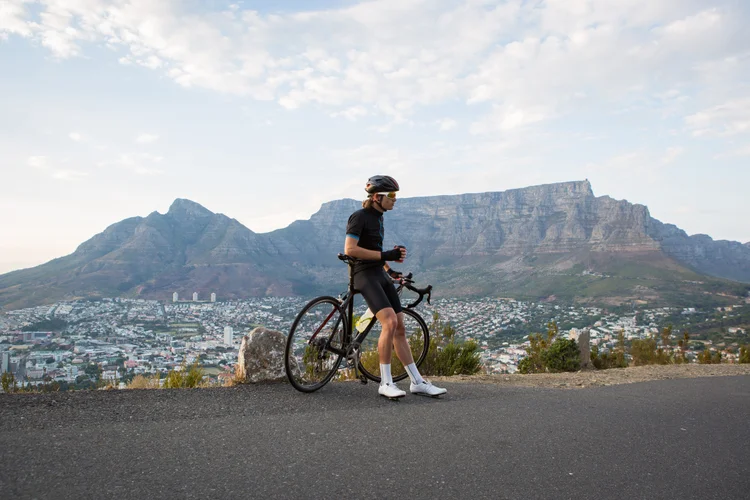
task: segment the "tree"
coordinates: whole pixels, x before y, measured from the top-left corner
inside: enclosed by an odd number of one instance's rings
[[[682,363],[688,363],[689,361],[687,357],[687,353],[689,345],[689,339],[690,335],[686,330],[683,334],[683,339],[678,341],[678,345],[680,352],[675,358],[675,363],[681,364]]]
[[[92,380],[97,381],[100,379],[102,371],[101,367],[96,363],[91,362],[87,365],[84,371]]]

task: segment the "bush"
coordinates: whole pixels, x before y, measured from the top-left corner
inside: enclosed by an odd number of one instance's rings
[[[9,393],[16,392],[18,389],[17,382],[13,373],[9,372],[4,372],[0,377],[0,381],[2,388],[5,393]]]
[[[718,351],[711,353],[710,349],[706,348],[697,356],[698,362],[700,364],[720,364],[722,361],[722,356],[720,351]]]
[[[630,352],[635,366],[655,364],[657,355],[656,350],[656,341],[653,337],[648,339],[634,339],[631,345]]]
[[[170,370],[167,374],[163,388],[191,388],[198,387],[200,384],[204,375],[204,370],[197,362],[193,362],[188,369],[185,363],[182,364],[179,370]]]
[[[620,368],[624,368],[628,366],[628,362],[625,356],[625,343],[624,332],[621,330],[618,334],[618,341],[614,350],[604,353],[600,353],[597,345],[592,346],[590,354],[590,359],[595,368],[599,369]]]
[[[739,363],[750,363],[750,345],[745,345],[740,348]]]
[[[427,355],[420,369],[422,375],[435,376],[470,375],[475,374],[481,370],[481,362],[478,343],[471,341],[456,341],[456,332],[452,325],[441,320],[439,313],[435,312],[433,316],[433,320],[429,328],[431,334],[430,343]],[[412,346],[412,352],[417,348],[421,350],[421,346]]]
[[[529,335],[530,346],[526,348],[527,356],[519,362],[518,369],[521,374],[550,372],[575,371],[580,370],[580,350],[576,341],[570,339],[560,338],[555,339],[559,332],[556,322],[552,322],[547,325],[546,338],[539,334]]]
[[[527,356],[520,361],[518,367],[518,371],[523,374],[546,372],[546,365],[543,357],[544,353],[551,345],[554,337],[558,334],[558,328],[556,323],[552,322],[547,325],[548,330],[545,338],[540,334],[531,334],[529,337],[530,346],[526,348]]]
[[[544,364],[549,372],[563,372],[578,371],[580,368],[580,350],[575,340],[563,338],[558,338],[552,344],[543,354]]]
[[[147,377],[141,374],[137,375],[128,383],[127,388],[130,389],[158,389],[160,385],[159,384],[159,376],[158,374],[151,377]]]
[[[428,327],[430,334],[430,345],[426,356],[422,364],[419,368],[420,373],[425,376],[434,376],[471,375],[481,371],[481,362],[478,343],[471,341],[456,341],[456,331],[449,323],[443,322],[440,318],[439,313],[434,312],[432,322]],[[377,349],[361,352],[361,364],[372,373],[378,373],[379,367],[379,357]],[[423,350],[421,333],[415,333],[408,338],[408,342],[413,355]],[[404,370],[403,366],[394,351],[391,362],[392,373],[399,373]],[[345,373],[338,379],[353,379],[353,374]]]

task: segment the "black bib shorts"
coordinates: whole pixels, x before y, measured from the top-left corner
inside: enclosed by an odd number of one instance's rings
[[[376,314],[381,310],[387,308],[393,308],[396,314],[402,312],[402,308],[400,298],[392,281],[385,271],[383,267],[379,266],[356,272],[354,276],[354,286],[362,295],[371,311]]]

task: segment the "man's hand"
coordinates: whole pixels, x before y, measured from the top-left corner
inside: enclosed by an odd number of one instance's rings
[[[387,272],[391,278],[395,280],[400,278],[404,275],[402,273],[391,268],[389,268]]]
[[[407,254],[407,250],[405,246],[399,245],[395,246],[394,245],[394,249],[400,249],[401,254],[401,258],[397,260],[395,261],[402,264],[406,258]]]

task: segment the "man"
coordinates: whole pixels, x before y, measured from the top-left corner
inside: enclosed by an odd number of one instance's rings
[[[405,396],[405,392],[397,387],[392,380],[391,369],[392,347],[405,367],[411,381],[410,393],[435,397],[447,393],[446,389],[437,387],[422,378],[415,364],[406,338],[400,299],[391,278],[397,278],[402,274],[390,268],[387,262],[403,262],[407,255],[407,249],[401,245],[384,252],[382,247],[384,234],[383,214],[394,208],[399,187],[398,183],[390,176],[377,175],[370,178],[365,187],[368,197],[363,203],[363,208],[353,213],[348,220],[345,242],[345,254],[358,260],[354,265],[354,285],[361,293],[370,309],[378,319],[382,327],[382,332],[378,344],[381,380],[378,391],[381,396],[396,398]]]

